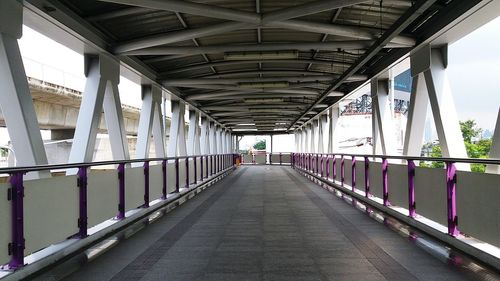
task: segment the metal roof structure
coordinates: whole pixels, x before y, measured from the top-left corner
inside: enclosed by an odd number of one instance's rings
[[[370,1],[360,0],[297,0],[293,1],[275,0],[205,0],[191,1],[169,0],[63,0],[42,1],[29,1],[49,14],[59,7],[65,8],[80,22],[97,32],[109,52],[123,59],[131,59],[155,74],[156,81],[170,89],[174,89],[179,96],[235,132],[245,133],[287,131],[293,130],[400,58],[479,2],[454,0],[423,0],[417,1],[395,0]]]

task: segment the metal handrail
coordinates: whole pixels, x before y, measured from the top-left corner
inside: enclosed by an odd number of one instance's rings
[[[317,153],[301,152],[297,152],[297,154],[321,155],[328,156],[347,156],[365,158],[376,158],[387,159],[406,160],[421,161],[444,162],[464,163],[479,164],[487,164],[500,165],[500,159],[496,158],[487,158],[489,159],[481,158],[457,158],[435,157],[409,156],[389,155],[360,154],[338,153]]]
[[[178,159],[187,159],[197,157],[195,158],[201,157],[223,155],[230,155],[235,153],[226,153],[222,154],[210,154],[196,155],[182,156],[159,158],[148,158],[138,159],[116,160],[103,161],[93,162],[69,163],[70,164],[52,164],[44,165],[24,166],[0,168],[0,174],[6,174],[18,172],[31,172],[47,170],[52,170],[65,169],[85,167],[102,166],[108,165],[123,164],[140,163],[158,161],[166,161]]]

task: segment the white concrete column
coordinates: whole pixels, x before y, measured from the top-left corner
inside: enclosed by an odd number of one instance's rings
[[[426,46],[411,56],[411,70],[414,82],[417,82],[414,87],[416,95],[425,93],[420,84],[424,79],[428,97],[430,103],[443,157],[467,158],[465,146],[461,132],[455,106],[446,72],[447,62],[447,46],[440,48],[433,48]],[[426,111],[422,108],[425,98],[421,97],[415,97],[416,99],[411,118],[407,121],[413,123],[406,126],[412,130],[406,132],[405,143],[405,153],[415,153],[421,148],[423,129],[424,126],[420,123],[413,124],[417,121],[425,124],[425,115]],[[460,165],[456,167],[464,170],[470,169],[469,165]],[[422,132],[416,132],[420,129]]]
[[[199,114],[198,112],[194,110],[190,110],[189,112],[189,116],[190,120],[188,134],[188,140],[187,151],[188,155],[196,155],[196,148],[200,141],[198,128],[199,126]]]
[[[305,130],[304,147],[304,152],[311,152],[310,149],[310,144],[311,128],[310,124],[306,124],[305,126],[304,124]]]
[[[395,152],[394,137],[395,139],[393,116],[390,107],[389,87],[387,79],[381,80],[374,78],[371,81],[372,112],[372,126],[373,154],[394,155],[396,151]]]
[[[22,34],[23,10],[21,2],[13,0],[2,0],[0,3],[0,103],[14,151],[17,166],[30,166],[47,164],[47,158],[41,136],[37,118],[33,104],[17,40],[21,38]],[[41,172],[37,175],[32,176],[47,177],[51,174],[47,172]]]
[[[340,115],[340,110],[338,106],[332,106],[329,111],[329,115],[328,134],[328,153],[331,153],[338,152],[338,145],[337,128],[338,122]]]
[[[429,103],[429,99],[426,90],[424,76],[419,74],[412,78],[412,86],[410,98],[410,102],[408,111],[405,138],[404,140],[403,155],[408,156],[420,156],[422,147],[424,134],[426,117]]]
[[[183,156],[187,155],[186,145],[185,130],[185,123],[184,119],[185,111],[185,105],[181,101],[171,101],[172,110],[172,114],[170,130],[170,135],[168,148],[168,152],[167,156],[171,157],[176,156]]]
[[[209,132],[210,134],[209,126],[209,122],[207,118],[202,116],[201,119],[201,130],[200,137],[201,149],[200,153],[204,155],[206,154],[210,154],[210,141]]]
[[[311,125],[310,145],[310,152],[312,153],[316,153],[317,151],[315,143],[317,141],[315,140],[318,128],[318,120],[312,120]]]
[[[139,123],[136,150],[136,159],[148,158],[150,149],[150,139],[152,134],[155,142],[155,149],[156,157],[165,157],[163,122],[163,117],[161,113],[161,99],[162,95],[161,88],[155,85],[142,85],[142,105]]]
[[[81,102],[73,143],[69,159],[69,162],[75,163],[92,161],[95,148],[95,144],[97,132],[102,110],[104,107],[105,118],[111,145],[112,152],[114,160],[121,160],[129,158],[129,153],[118,89],[120,75],[119,62],[106,56],[101,55],[85,55],[85,74],[87,79]]]
[[[318,122],[318,153],[323,153],[325,152],[324,143],[324,132],[326,131],[327,119],[327,115],[323,115],[319,117]]]
[[[213,122],[209,122],[209,136],[210,150],[210,154],[215,154],[217,153],[216,136],[216,132],[215,123]]]
[[[216,125],[216,131],[215,129],[216,137],[215,135],[216,147],[216,153],[218,154],[223,153],[222,148],[222,139],[221,141],[222,135],[222,128],[218,125]]]

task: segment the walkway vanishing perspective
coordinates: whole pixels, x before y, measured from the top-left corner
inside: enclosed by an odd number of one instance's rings
[[[468,258],[458,253],[450,253],[463,262],[459,266],[443,256],[439,244],[414,231],[410,239],[388,227],[390,219],[385,225],[373,219],[365,213],[347,204],[345,200],[320,187],[291,168],[282,166],[243,166],[227,177],[207,189],[186,203],[135,233],[125,233],[120,242],[104,253],[94,254],[116,241],[111,239],[39,277],[38,280],[58,279],[77,268],[66,280],[367,280],[496,280],[498,276],[473,263],[467,266]]]

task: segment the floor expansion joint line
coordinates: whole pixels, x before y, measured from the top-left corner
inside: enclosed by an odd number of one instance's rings
[[[243,168],[240,172],[226,182],[220,182],[224,184],[220,188],[187,216],[179,222],[170,230],[161,236],[159,239],[124,268],[116,274],[115,274],[111,280],[115,281],[138,280],[142,278],[148,271],[190,228],[194,224],[198,221],[205,211],[211,207],[233,184],[235,182],[246,172],[247,168]]]
[[[284,170],[292,180],[295,185],[315,204],[331,222],[335,224],[339,229],[359,250],[374,267],[388,280],[400,281],[401,280],[420,280],[395,260],[367,236],[359,230],[350,222],[346,219],[321,198],[308,188],[302,184],[298,178],[294,174],[287,170]]]

